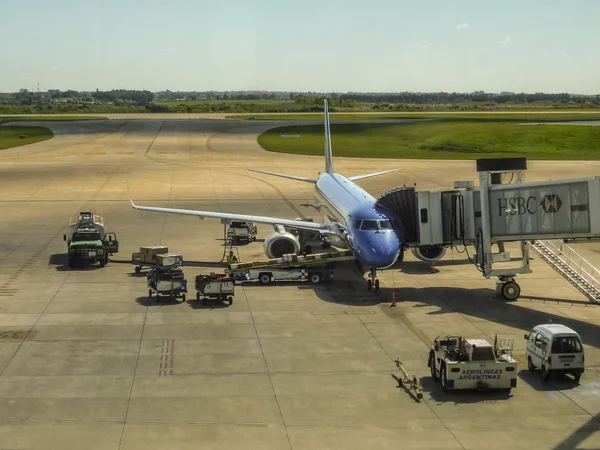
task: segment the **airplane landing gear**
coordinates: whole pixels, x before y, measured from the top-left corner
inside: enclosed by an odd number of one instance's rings
[[[369,278],[367,281],[367,288],[370,292],[374,287],[375,292],[379,291],[380,287],[380,283],[378,279],[376,277],[376,269],[370,268],[370,271]]]

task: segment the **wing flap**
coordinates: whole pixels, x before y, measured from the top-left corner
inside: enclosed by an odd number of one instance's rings
[[[346,177],[352,181],[358,180],[366,178],[373,177],[389,173],[395,172],[400,170],[402,170],[399,168],[395,169],[373,173],[354,176]]]

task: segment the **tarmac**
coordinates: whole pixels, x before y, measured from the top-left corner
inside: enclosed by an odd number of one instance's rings
[[[341,264],[330,286],[291,282],[264,286],[247,283],[237,286],[233,305],[196,302],[193,287],[194,275],[223,270],[223,226],[217,220],[135,211],[128,202],[127,183],[137,204],[259,214],[289,218],[317,216],[299,204],[312,198],[311,185],[247,172],[251,168],[311,177],[324,168],[323,158],[269,153],[259,147],[255,136],[278,123],[198,119],[179,114],[132,118],[121,116],[105,121],[43,123],[56,133],[52,140],[0,152],[0,449],[261,449],[600,449],[600,311],[533,254],[531,263],[534,273],[517,277],[523,291],[519,301],[507,302],[495,296],[495,279],[484,279],[460,249],[448,252],[433,274],[429,265],[408,254],[402,264],[380,274],[381,292],[367,292],[365,280],[352,262]],[[443,392],[428,373],[427,355],[434,338],[451,334],[474,337],[514,339],[514,355],[519,361],[517,387],[509,393]],[[348,176],[400,167],[400,172],[358,182],[375,197],[389,188],[416,184],[418,190],[451,187],[454,180],[477,180],[474,161],[393,160],[334,158],[335,170]],[[523,333],[549,320],[573,327],[583,336],[587,369],[579,384],[567,380],[542,383],[539,374],[526,371]],[[107,231],[116,231],[121,250],[105,268],[68,269],[63,238],[71,214],[92,209],[104,215]],[[183,254],[190,290],[187,302],[149,299],[144,275],[135,275],[130,255],[144,245],[167,245],[170,251]],[[529,181],[600,175],[600,162],[533,162],[526,174]],[[397,383],[396,357],[423,383],[424,399],[419,403]],[[258,224],[259,242],[238,247],[241,261],[264,259],[261,240],[273,230]],[[593,264],[600,267],[600,244],[573,244]],[[393,292],[398,300],[396,309],[389,307]]]

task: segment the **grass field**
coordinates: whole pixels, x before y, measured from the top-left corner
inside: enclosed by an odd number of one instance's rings
[[[50,139],[55,135],[48,128],[42,127],[5,126],[1,126],[0,129],[0,150],[16,147]],[[28,136],[22,139],[21,136]]]
[[[341,124],[331,124],[332,143],[335,156],[411,159],[475,159],[481,157],[523,157],[540,160],[600,160],[600,127],[592,126],[548,125],[524,125],[502,122],[453,122],[428,122],[408,124],[369,124],[365,123]],[[275,128],[260,135],[257,142],[268,151],[298,154],[322,155],[324,146],[323,125],[300,125]],[[300,138],[281,138],[281,135],[300,135]]]
[[[600,120],[600,111],[559,111],[553,110],[549,111],[521,112],[523,111],[493,113],[487,112],[478,113],[470,112],[424,113],[415,112],[397,113],[330,113],[330,121],[351,120],[409,119],[428,119],[461,121],[465,120],[500,121],[555,121],[578,120]],[[254,115],[250,114],[226,116],[226,119],[245,120],[283,120],[306,121],[323,121],[323,113],[304,113],[302,114],[266,114]]]
[[[31,115],[33,116],[0,116],[0,124],[11,122],[28,121],[73,121],[96,120],[107,120],[107,117],[93,116],[71,116],[49,115],[37,116]]]

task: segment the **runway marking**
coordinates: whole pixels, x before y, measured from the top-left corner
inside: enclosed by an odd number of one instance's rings
[[[162,345],[159,368],[159,377],[174,375],[174,340],[164,340]]]

